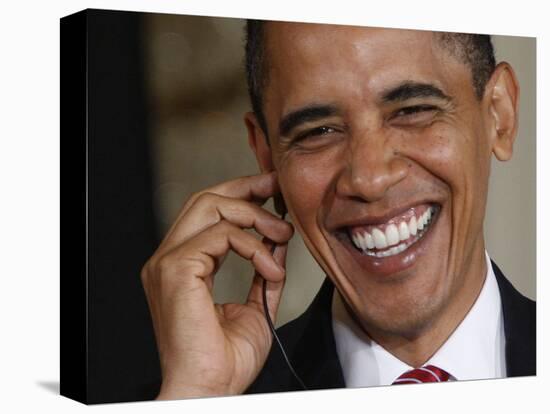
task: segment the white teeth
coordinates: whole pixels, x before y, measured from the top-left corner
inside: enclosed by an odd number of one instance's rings
[[[417,221],[415,216],[413,216],[410,221],[409,224],[409,230],[411,235],[416,235],[417,233],[418,228],[417,227]]]
[[[401,222],[399,226],[399,232],[400,240],[405,241],[403,240],[407,240],[410,236],[409,228],[405,222]]]
[[[385,234],[383,232],[376,228],[374,228],[372,232],[372,234],[374,241],[375,247],[378,249],[383,249],[387,247],[388,246]]]
[[[367,255],[371,256],[380,257],[378,258],[386,257],[398,254],[407,249],[407,247],[411,245],[413,243],[411,242],[407,243],[402,243],[397,246],[392,247],[389,249],[380,252],[364,251]]]
[[[397,253],[400,253],[405,250],[408,246],[404,243],[400,244],[400,245],[396,247],[397,251]]]
[[[352,234],[352,240],[355,245],[356,246],[362,248],[362,244],[360,242],[360,238],[359,234],[355,233],[357,234]]]
[[[369,249],[373,249],[375,246],[375,244],[372,236],[367,232],[366,234],[365,232],[366,246]]]
[[[368,248],[368,237],[367,238],[368,233],[364,233],[362,237],[362,245],[364,246],[363,248],[364,250]],[[369,234],[369,236],[372,240],[372,236],[371,238]]]
[[[385,236],[386,234],[387,244],[390,246],[396,245],[399,241],[400,239],[399,233],[396,226],[393,224],[391,224],[386,227]]]
[[[367,234],[363,234],[361,237],[361,244],[363,249],[366,249],[367,248],[366,235]]]
[[[431,206],[421,217],[418,223],[418,229],[421,230],[425,227],[426,227],[431,218],[432,210]]]
[[[399,225],[391,224],[387,225],[384,232],[378,228],[374,227],[371,233],[366,231],[362,232],[357,232],[351,236],[353,243],[366,254],[370,256],[383,257],[393,256],[402,252],[424,235],[425,231],[433,215],[433,207],[429,207],[420,217],[413,216],[408,223],[404,221],[400,222]],[[374,251],[375,248],[382,251]]]
[[[359,234],[355,234],[354,239],[354,243],[362,249],[364,250],[364,244],[362,236]]]
[[[398,253],[398,248],[399,247],[395,246],[389,249],[390,255],[394,255]]]

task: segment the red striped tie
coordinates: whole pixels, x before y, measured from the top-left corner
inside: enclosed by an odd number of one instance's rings
[[[436,382],[444,382],[449,380],[450,374],[443,370],[439,368],[432,365],[428,365],[423,367],[414,369],[406,372],[400,376],[394,381],[392,385],[409,384],[423,383]]]

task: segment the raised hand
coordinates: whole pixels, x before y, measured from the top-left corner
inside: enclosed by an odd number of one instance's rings
[[[263,313],[262,290],[263,277],[268,281],[267,299],[270,316],[274,320],[280,300],[285,278],[284,266],[287,243],[293,233],[292,226],[261,207],[267,199],[280,192],[275,173],[240,178],[223,183],[195,194],[185,203],[178,217],[158,249],[145,265],[141,275],[152,317],[160,358],[163,381],[158,399],[174,399],[195,396],[241,394],[253,381],[265,362],[271,345],[271,334]],[[256,272],[245,304],[215,304],[212,295],[214,277],[230,249],[251,262]],[[269,244],[246,232],[244,228],[254,228],[257,233],[281,245],[272,257]]]

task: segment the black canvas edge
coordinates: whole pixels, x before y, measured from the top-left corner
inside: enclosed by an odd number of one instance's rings
[[[60,394],[83,403],[87,403],[87,370],[87,265],[87,175],[88,162],[87,145],[87,11],[85,10],[60,19],[60,187],[61,191],[60,208],[60,249],[61,253],[60,270]]]

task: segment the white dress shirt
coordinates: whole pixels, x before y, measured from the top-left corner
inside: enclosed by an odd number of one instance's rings
[[[506,371],[504,347],[505,343],[500,294],[489,256],[486,251],[487,274],[479,296],[467,315],[447,340],[425,365],[435,365],[451,374],[451,380],[469,380],[506,377]],[[339,293],[335,290],[332,303],[333,328],[337,352],[342,368],[346,387],[362,387],[392,384],[395,379],[405,372],[413,368],[391,354],[369,337],[350,317]]]

